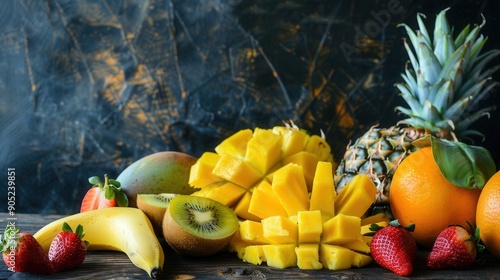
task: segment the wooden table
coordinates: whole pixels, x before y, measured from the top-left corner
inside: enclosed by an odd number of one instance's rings
[[[243,262],[231,253],[223,252],[209,258],[189,258],[178,255],[162,241],[165,252],[165,262],[163,279],[243,279],[308,279],[393,279],[398,278],[395,274],[379,266],[375,263],[363,268],[356,268],[339,271],[332,271],[325,269],[313,271],[301,270],[297,268],[277,269],[265,265],[257,266]],[[82,265],[74,270],[58,272],[49,276],[42,276],[25,273],[11,273],[2,261],[0,265],[0,279],[144,279],[148,279],[146,272],[134,266],[124,253],[109,251],[90,251]],[[418,279],[500,279],[500,261],[489,254],[485,254],[485,263],[466,270],[449,270],[433,271],[424,269],[424,262],[427,251],[419,251],[415,265],[415,270],[411,278]],[[58,215],[16,214],[16,224],[23,231],[34,233],[44,225],[54,220],[63,217]],[[8,215],[0,212],[0,226],[2,230],[7,224]]]

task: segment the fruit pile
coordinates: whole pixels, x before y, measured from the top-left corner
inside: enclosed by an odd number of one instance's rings
[[[88,181],[93,185],[83,199],[80,212],[55,221],[45,226],[32,236],[9,229],[0,239],[4,260],[9,266],[9,257],[14,253],[19,260],[25,259],[24,268],[18,266],[15,270],[45,273],[76,267],[83,261],[86,250],[117,250],[126,253],[133,264],[147,272],[151,278],[160,278],[165,257],[159,239],[163,238],[177,253],[194,256],[209,256],[228,249],[245,262],[283,269],[294,266],[306,270],[323,269],[337,270],[366,266],[373,261],[401,276],[411,276],[418,246],[430,250],[425,265],[428,269],[466,268],[471,266],[484,248],[500,259],[500,175],[490,155],[484,148],[467,145],[460,140],[477,133],[468,126],[492,109],[472,110],[491,88],[490,77],[495,68],[485,68],[489,62],[500,54],[500,49],[480,54],[486,39],[479,34],[482,25],[465,27],[455,38],[443,11],[436,16],[434,33],[428,32],[419,13],[417,17],[419,31],[414,31],[404,24],[410,40],[404,42],[410,61],[403,75],[404,83],[396,85],[410,108],[396,108],[409,117],[398,125],[386,129],[373,127],[349,147],[337,166],[325,137],[308,133],[291,122],[281,126],[240,130],[223,141],[212,151],[205,152],[198,159],[184,153],[168,151],[152,154],[132,163],[116,179],[92,177]],[[74,250],[61,245],[67,238],[73,240]],[[85,226],[87,245],[82,241],[83,232],[80,225]],[[12,246],[12,236],[16,236],[18,247]],[[76,233],[68,233],[71,226],[76,228]],[[378,213],[372,210],[380,207],[385,211]],[[76,263],[69,263],[69,254]]]

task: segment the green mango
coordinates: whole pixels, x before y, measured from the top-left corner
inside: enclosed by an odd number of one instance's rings
[[[136,161],[129,166],[117,177],[116,181],[120,182],[122,191],[128,196],[129,202],[129,206],[133,207],[137,207],[136,200],[138,194],[150,194],[171,193],[188,195],[199,189],[191,187],[188,182],[191,167],[196,162],[197,158],[181,152],[169,151],[162,151],[146,156]]]

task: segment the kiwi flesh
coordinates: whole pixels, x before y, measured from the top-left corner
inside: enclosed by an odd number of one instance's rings
[[[158,194],[138,194],[136,203],[138,208],[143,211],[150,220],[152,224],[154,230],[157,236],[161,237],[163,236],[162,225],[163,218],[171,200],[179,194],[167,193],[162,193]]]
[[[236,232],[239,226],[238,218],[232,209],[210,198],[186,195],[180,195],[175,197],[171,200],[163,219],[163,234],[167,242],[174,250],[183,255],[200,257],[205,256],[209,256],[225,249],[232,237]]]

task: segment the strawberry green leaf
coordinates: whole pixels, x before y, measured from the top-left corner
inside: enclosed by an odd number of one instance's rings
[[[85,235],[86,234],[84,230],[82,225],[80,224],[79,223],[75,230],[75,232],[79,237],[83,239],[83,238]]]
[[[105,198],[109,200],[111,200],[115,198],[115,188],[114,188],[111,186],[105,186],[104,191],[105,189]]]
[[[64,222],[62,228],[63,231],[68,232],[73,232],[72,228],[70,226],[67,222]]]
[[[482,189],[490,177],[494,175],[496,171],[496,167],[490,153],[483,147],[468,145],[462,142],[445,140],[432,137],[430,139],[434,158],[443,176],[452,184],[462,188],[471,189]]]
[[[113,185],[118,188],[122,187],[121,186],[121,183],[118,181],[113,179],[109,179],[109,183]]]
[[[90,184],[94,185],[98,185],[102,186],[103,184],[101,180],[98,176],[93,176],[88,179],[88,180]]]
[[[127,195],[119,190],[115,190],[115,196],[116,202],[119,207],[127,207],[129,203]]]

